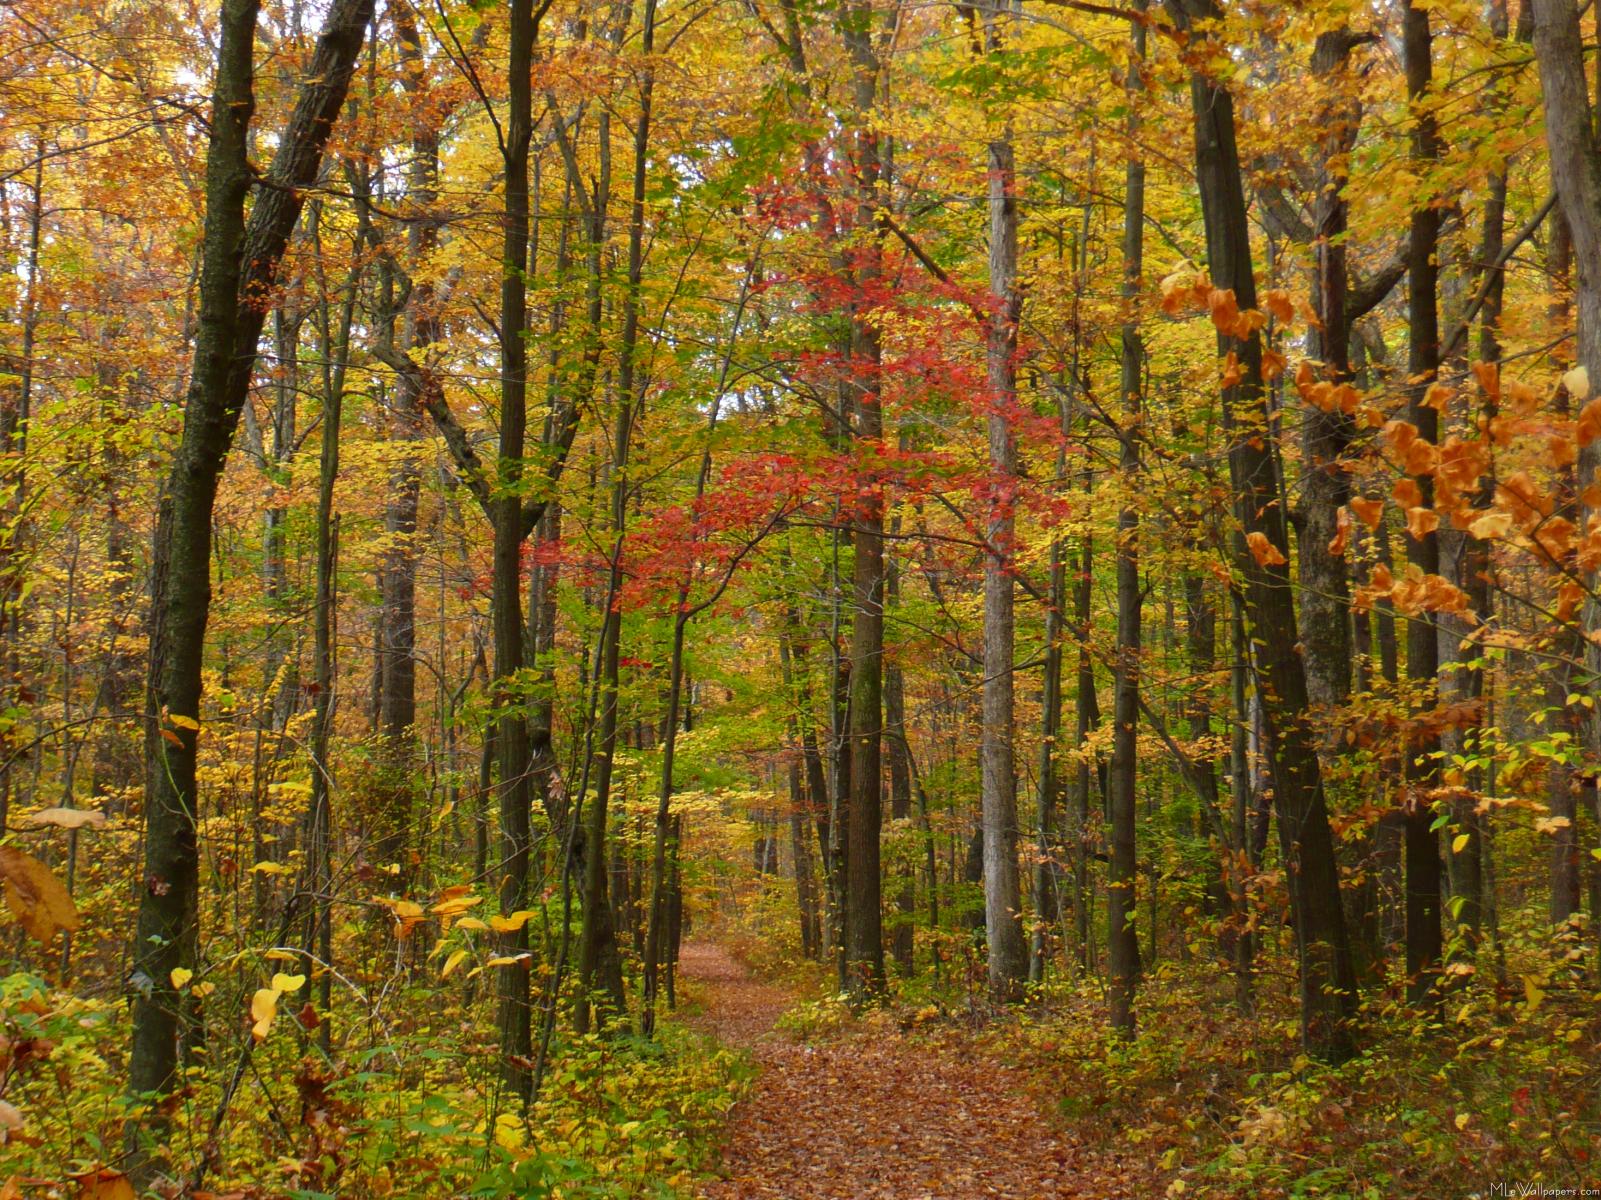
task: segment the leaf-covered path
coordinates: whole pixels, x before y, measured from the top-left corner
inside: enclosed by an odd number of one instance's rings
[[[1136,1195],[1101,1158],[1046,1122],[1019,1073],[962,1045],[960,1054],[924,1043],[913,1045],[892,1029],[881,1027],[812,1044],[799,1043],[773,1030],[775,1021],[795,999],[782,989],[753,978],[722,946],[696,942],[683,947],[682,971],[699,983],[708,1007],[702,1024],[727,1044],[750,1050],[760,1070],[752,1095],[733,1109],[721,1178],[702,1190],[702,1200],[962,1200],[978,1197],[1036,1200],[1052,1197],[1111,1199]]]

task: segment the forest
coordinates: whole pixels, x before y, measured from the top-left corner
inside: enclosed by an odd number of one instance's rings
[[[1584,0],[4,0],[0,30],[0,1200],[539,1197],[740,1200],[1581,1196],[1601,1191],[1601,19]]]

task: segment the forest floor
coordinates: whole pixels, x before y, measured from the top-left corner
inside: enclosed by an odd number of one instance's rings
[[[726,949],[712,942],[695,942],[682,948],[681,969],[695,984],[706,1010],[695,1022],[727,1045],[750,1053],[759,1071],[752,1090],[731,1112],[720,1177],[704,1187],[701,1200],[969,1200],[976,1197],[1039,1200],[1056,1197],[1113,1200],[1142,1195],[1151,1181],[1145,1171],[1127,1171],[1114,1155],[1076,1140],[1072,1130],[1052,1122],[1045,1113],[1036,1079],[989,1056],[963,1036],[930,1039],[898,1027],[888,1015],[801,1041],[776,1027],[780,1016],[800,998],[786,987],[757,978]]]

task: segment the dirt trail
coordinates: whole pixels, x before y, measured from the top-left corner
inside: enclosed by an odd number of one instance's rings
[[[727,1044],[750,1050],[761,1071],[752,1095],[733,1110],[721,1175],[700,1193],[702,1200],[967,1200],[978,1197],[1038,1200],[1061,1197],[1108,1200],[1137,1194],[1121,1184],[1107,1162],[1046,1122],[1017,1072],[973,1052],[961,1057],[925,1044],[911,1044],[892,1030],[876,1029],[811,1045],[798,1043],[773,1030],[774,1022],[794,999],[784,990],[754,979],[725,949],[711,943],[692,943],[682,949],[682,972],[699,983],[708,1005],[700,1024]]]

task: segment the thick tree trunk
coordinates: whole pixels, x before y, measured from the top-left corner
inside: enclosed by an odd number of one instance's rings
[[[1258,679],[1275,804],[1289,883],[1300,964],[1303,1041],[1312,1054],[1341,1061],[1354,1051],[1349,1021],[1355,1010],[1355,984],[1314,731],[1307,725],[1308,699],[1303,662],[1295,652],[1297,629],[1287,564],[1288,537],[1277,485],[1276,446],[1258,433],[1269,424],[1258,334],[1240,338],[1219,332],[1219,354],[1235,353],[1243,377],[1223,390],[1230,474],[1236,497],[1236,513],[1245,535],[1256,534],[1266,548],[1260,562],[1254,552],[1238,555],[1251,636],[1262,650]],[[1241,166],[1235,136],[1232,96],[1225,87],[1196,70],[1191,77],[1197,168],[1210,268],[1216,287],[1233,290],[1241,311],[1257,307]],[[1214,0],[1169,0],[1170,10],[1183,30],[1219,14]]]
[[[1352,654],[1348,580],[1344,554],[1331,548],[1337,540],[1339,511],[1350,497],[1349,475],[1342,461],[1355,431],[1351,417],[1337,407],[1325,408],[1307,403],[1302,418],[1304,462],[1298,555],[1301,605],[1300,631],[1310,704],[1327,708],[1343,706],[1350,695]],[[1346,67],[1357,38],[1343,28],[1319,35],[1311,59],[1312,72],[1330,93],[1318,116],[1323,133],[1314,207],[1315,266],[1313,299],[1322,329],[1311,330],[1310,356],[1323,359],[1327,380],[1337,385],[1350,381],[1349,331],[1346,316],[1348,282],[1346,238],[1347,222],[1344,163],[1356,139],[1361,107],[1352,98]]]
[[[1588,373],[1587,395],[1575,397],[1582,403],[1601,391],[1601,157],[1585,75],[1585,47],[1581,31],[1579,9],[1573,0],[1533,0],[1534,42],[1543,90],[1548,153],[1561,211],[1571,239],[1576,266],[1577,326],[1577,363]],[[1551,915],[1554,922],[1565,921],[1577,907],[1578,879],[1578,778],[1570,776],[1553,784],[1554,815],[1569,816],[1571,823],[1561,832],[1553,858]],[[1595,571],[1587,574],[1588,592],[1574,640],[1582,649],[1583,660],[1575,668],[1593,678],[1601,673],[1601,649],[1594,634],[1601,625],[1601,603],[1596,602]],[[1598,506],[1591,502],[1601,457],[1601,442],[1593,441],[1579,452],[1575,483],[1577,527],[1584,529],[1596,519]],[[1593,756],[1601,747],[1601,723],[1593,712],[1577,716],[1584,745]],[[1583,788],[1594,795],[1593,780]]]
[[[856,996],[880,992],[884,984],[881,897],[883,600],[884,596],[884,499],[880,482],[870,478],[855,499],[852,523],[853,565],[848,729],[850,754],[847,822],[844,984]],[[869,312],[882,272],[884,166],[879,135],[873,127],[881,69],[874,44],[873,9],[869,3],[853,4],[842,25],[852,69],[852,99],[860,126],[853,137],[857,225],[867,239],[855,266],[856,299],[851,314],[851,361],[856,422],[854,437],[860,460],[877,456],[884,434],[880,375],[882,354],[880,334]]]
[[[198,870],[196,762],[205,633],[209,608],[212,517],[219,480],[248,390],[266,310],[262,307],[300,214],[304,192],[318,175],[324,147],[344,102],[354,64],[372,16],[373,0],[334,0],[263,188],[246,224],[242,208],[253,177],[247,154],[254,99],[253,47],[257,10],[255,0],[226,0],[223,8],[206,175],[207,209],[203,234],[200,325],[185,408],[183,436],[162,494],[152,569],[150,671],[146,710],[146,827],[140,908],[130,975],[134,993],[129,1091],[138,1099],[166,1095],[176,1080],[181,1037],[179,1003],[170,973],[196,961]],[[150,1144],[165,1141],[167,1120],[159,1106],[128,1122],[127,1137],[133,1174],[148,1181],[161,1170]]]
[[[503,147],[504,185],[499,345],[501,408],[499,416],[498,491],[488,505],[493,531],[491,570],[494,688],[500,841],[496,878],[500,911],[504,916],[526,908],[531,837],[527,726],[514,682],[524,667],[521,552],[524,539],[522,501],[518,485],[523,469],[527,413],[527,311],[524,267],[529,243],[529,148],[532,135],[531,65],[537,32],[532,0],[511,0],[508,36],[508,103]],[[519,964],[497,970],[497,1014],[502,1082],[510,1094],[524,1100],[530,1095],[532,1043],[530,978],[525,957]],[[497,936],[497,952],[506,958],[527,954],[530,945],[526,922]]]
[[[377,636],[379,684],[376,720],[383,777],[383,811],[375,814],[379,828],[376,851],[381,861],[401,863],[403,879],[408,877],[416,710],[415,626],[416,600],[416,555],[412,540],[416,532],[420,489],[419,467],[411,448],[424,434],[424,417],[417,377],[403,374],[397,381],[388,433],[401,452],[391,469],[383,522],[388,545],[379,567],[380,609]],[[407,258],[414,273],[404,321],[403,342],[407,350],[419,351],[443,339],[433,284],[423,273],[438,242],[438,223],[430,211],[437,202],[439,135],[427,103],[427,78],[419,34],[412,14],[402,6],[391,14],[405,67],[404,86],[418,108],[413,118],[418,124],[412,135],[407,198],[416,215],[407,228]]]

